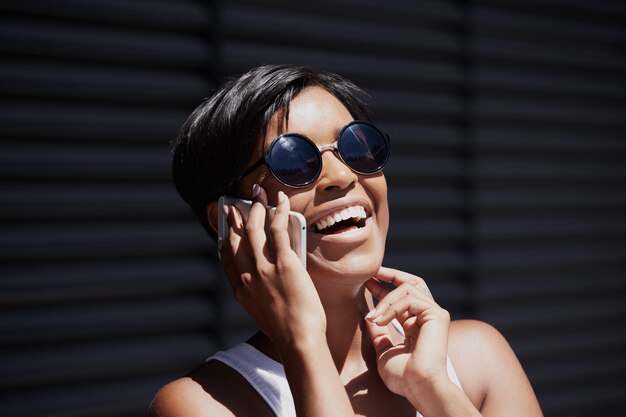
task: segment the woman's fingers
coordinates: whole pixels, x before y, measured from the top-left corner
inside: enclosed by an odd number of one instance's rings
[[[365,319],[382,326],[389,324],[394,318],[399,320],[402,326],[420,327],[426,322],[433,319],[440,319],[442,323],[449,321],[449,314],[435,302],[424,280],[412,274],[390,268],[381,267],[374,279],[368,281],[366,285],[372,294],[380,300],[375,309],[369,312]],[[380,281],[392,283],[398,287],[392,290],[387,288]]]
[[[255,261],[260,262],[266,257],[264,251],[267,241],[267,237],[264,230],[265,224],[266,210],[261,203],[256,202],[252,206],[249,215],[248,220],[245,225],[245,232],[252,256],[254,257]]]
[[[290,204],[288,199],[282,191],[279,191],[278,196],[278,203],[270,225],[270,230],[275,250],[277,260],[281,259],[282,257],[287,256],[292,249],[291,248],[290,240],[288,231],[289,225],[289,220]]]
[[[380,326],[366,319],[365,323],[376,353],[379,358],[386,352],[394,346],[394,344],[388,328],[387,326]]]
[[[261,203],[264,207],[268,207],[268,200],[267,195],[265,189],[258,184],[254,184],[252,190],[252,201],[253,203],[257,202]]]
[[[391,268],[383,267],[381,266],[375,277],[376,279],[390,283],[399,288],[403,284],[407,283],[414,286],[432,298],[432,296],[424,280],[419,277],[409,273]]]
[[[366,281],[365,285],[367,289],[371,292],[373,296],[380,300],[385,296],[391,292],[391,290],[382,285],[378,280],[372,278]]]
[[[253,267],[247,247],[243,244],[244,228],[243,218],[237,209],[231,206],[225,206],[224,208],[227,219],[229,230],[229,238],[222,242],[221,253],[221,259],[228,279],[234,290],[239,286],[241,274],[251,271]]]
[[[267,208],[267,194],[261,186],[254,184],[252,192],[252,205],[249,211],[247,220],[244,219],[238,209],[234,206],[227,208],[227,217],[230,229],[229,245],[233,253],[233,261],[243,264],[237,267],[240,273],[256,271],[262,273],[271,270],[271,266],[280,258],[280,254],[289,256],[287,251],[291,250],[288,227],[290,207],[288,198],[283,192],[279,190],[277,207],[271,213]],[[225,254],[224,242],[222,242],[221,255]],[[267,221],[269,225],[269,237],[265,227]]]

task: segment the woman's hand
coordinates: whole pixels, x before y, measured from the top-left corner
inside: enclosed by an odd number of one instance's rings
[[[267,215],[267,195],[261,186],[255,185],[253,189],[253,205],[246,223],[237,209],[233,207],[225,208],[230,230],[228,241],[223,242],[220,251],[227,277],[233,289],[235,298],[248,312],[263,332],[273,341],[277,348],[287,348],[297,339],[308,336],[325,337],[326,319],[319,297],[311,279],[296,253],[291,249],[288,228],[290,205],[288,199],[281,190],[278,194],[278,205],[269,227],[271,239],[266,235],[265,226]]]
[[[447,372],[447,351],[450,314],[435,302],[424,280],[416,276],[394,269],[381,267],[375,278],[368,281],[366,286],[372,294],[380,300],[376,308],[370,311],[366,317],[366,322],[377,356],[378,371],[388,389],[407,398],[419,409],[415,402],[434,384],[450,382]],[[389,324],[396,318],[402,326],[405,335],[403,342],[394,345]],[[382,285],[380,281],[388,282],[396,286],[393,291]]]

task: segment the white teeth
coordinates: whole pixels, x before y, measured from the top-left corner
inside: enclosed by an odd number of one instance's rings
[[[361,206],[352,206],[339,211],[327,216],[319,220],[316,224],[318,231],[320,231],[335,224],[335,223],[352,218],[359,220],[366,218],[365,208]]]

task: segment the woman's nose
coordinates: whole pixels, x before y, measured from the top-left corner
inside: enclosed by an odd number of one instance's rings
[[[322,190],[343,190],[353,185],[358,179],[357,174],[348,167],[340,158],[336,151],[329,150],[322,153],[322,170],[317,185]]]

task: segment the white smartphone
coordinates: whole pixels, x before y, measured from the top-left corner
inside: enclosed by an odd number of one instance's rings
[[[306,269],[306,221],[304,217],[301,213],[290,211],[289,216],[288,231],[291,247],[300,259]],[[218,237],[222,239],[227,239],[229,232],[229,226],[225,215],[222,208],[225,204],[236,207],[242,215],[244,221],[247,221],[252,204],[251,200],[247,200],[226,196],[221,196],[218,201]],[[269,230],[269,224],[276,207],[271,207],[268,211],[268,217],[265,223],[265,229],[268,239],[272,239]]]

